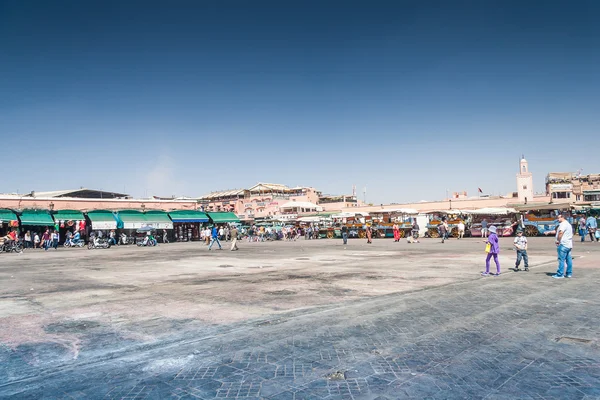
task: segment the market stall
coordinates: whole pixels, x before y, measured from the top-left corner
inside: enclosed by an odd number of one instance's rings
[[[5,236],[11,229],[20,227],[17,216],[15,212],[9,209],[0,209],[0,237]]]
[[[414,209],[407,209],[402,208],[398,209],[385,209],[374,211],[369,213],[372,218],[374,229],[379,238],[380,237],[394,238],[393,227],[396,223],[399,228],[400,238],[406,237],[411,234],[413,220],[418,215],[418,211]]]
[[[174,210],[176,211],[167,212],[173,223],[174,229],[174,237],[175,241],[185,241],[200,240],[200,230],[203,224],[209,222],[209,218],[207,214],[203,212],[194,210]]]
[[[488,228],[493,225],[497,228],[497,235],[503,237],[512,236],[516,230],[518,222],[517,219],[517,211],[513,208],[500,207],[498,208],[485,208],[473,210],[464,210],[463,213],[471,217],[467,219],[466,229],[470,236],[477,237],[482,237],[482,222],[485,220],[487,224]]]
[[[73,233],[77,231],[84,230],[85,232],[86,221],[84,216],[82,212],[77,210],[58,210],[53,212],[53,217],[56,223],[59,227],[60,241],[62,244],[65,240],[67,231]]]

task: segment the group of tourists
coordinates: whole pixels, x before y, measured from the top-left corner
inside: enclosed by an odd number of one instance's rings
[[[573,246],[573,226],[565,218],[561,213],[557,216],[559,224],[556,230],[555,243],[557,247],[558,263],[558,268],[556,273],[551,276],[555,279],[571,278],[573,265],[571,253]],[[486,241],[486,253],[487,253],[485,265],[486,269],[482,272],[482,276],[499,276],[501,273],[499,258],[500,249],[496,226],[489,226],[489,235]],[[519,229],[513,243],[514,248],[516,252],[516,259],[515,266],[512,270],[516,272],[521,271],[520,266],[522,260],[524,265],[524,271],[529,271],[529,260],[527,252],[528,248],[528,242],[521,229]],[[496,273],[490,273],[490,262],[492,257],[496,266]],[[585,235],[582,235],[582,242],[584,241]],[[595,217],[593,226],[596,224]]]
[[[14,243],[21,242],[26,249],[43,249],[47,251],[50,249],[57,249],[60,241],[60,234],[58,230],[54,229],[46,229],[41,232],[27,230],[23,235],[19,235],[16,229],[10,231],[3,237],[4,241],[4,245],[10,246]]]

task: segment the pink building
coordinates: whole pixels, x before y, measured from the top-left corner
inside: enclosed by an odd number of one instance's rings
[[[239,189],[216,192],[215,191],[198,199],[205,211],[230,211],[236,213],[240,219],[247,220],[270,217],[285,220],[294,220],[299,216],[329,211],[334,212],[340,211],[349,207],[355,207],[360,205],[355,196],[325,196],[319,191],[311,187],[290,187],[281,184],[259,183],[248,189]]]

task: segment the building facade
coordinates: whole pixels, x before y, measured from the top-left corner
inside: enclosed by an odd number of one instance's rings
[[[213,192],[198,199],[204,211],[227,211],[234,212],[241,220],[251,220],[257,218],[274,218],[292,220],[301,215],[330,211],[335,212],[351,207],[357,207],[359,203],[355,196],[334,196],[324,195],[313,187],[290,187],[281,184],[259,183],[248,189],[239,189]]]
[[[600,174],[592,174],[582,175],[579,171],[578,173],[562,172],[550,172],[546,178],[546,193],[553,199],[569,199],[575,202],[591,203],[600,202]]]

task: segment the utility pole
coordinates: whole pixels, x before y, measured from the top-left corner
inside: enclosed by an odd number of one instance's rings
[[[363,199],[365,206],[366,204],[366,197],[367,187],[365,186],[363,190]]]

